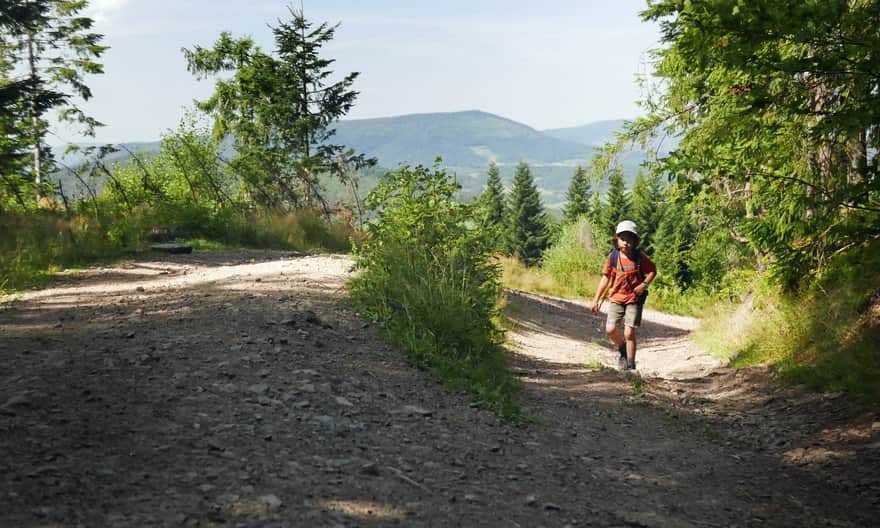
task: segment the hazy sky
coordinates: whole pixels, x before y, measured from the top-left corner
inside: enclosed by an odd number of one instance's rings
[[[379,117],[412,113],[483,110],[516,120],[539,129],[573,126],[606,119],[638,116],[636,75],[646,73],[646,51],[657,45],[658,29],[641,21],[637,13],[646,7],[646,0],[302,0],[305,14],[311,21],[341,22],[334,41],[325,47],[325,56],[336,59],[335,72],[362,72],[354,88],[361,93],[349,119]],[[175,128],[193,99],[207,97],[213,89],[213,81],[197,81],[187,70],[180,48],[197,46],[211,47],[222,30],[237,36],[252,36],[266,52],[274,49],[268,25],[289,17],[286,0],[91,0],[89,15],[97,20],[96,31],[105,35],[104,43],[112,47],[102,58],[106,73],[88,80],[95,96],[84,106],[89,114],[108,125],[98,131],[97,141],[105,142],[157,140],[165,131]],[[71,130],[58,128],[56,142],[80,140]]]

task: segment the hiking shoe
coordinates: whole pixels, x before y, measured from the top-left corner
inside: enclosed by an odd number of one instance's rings
[[[625,370],[629,370],[633,371],[637,369],[636,368],[635,360],[628,360],[628,359],[624,362],[626,363]]]
[[[625,356],[619,356],[617,365],[619,370],[625,370],[627,367],[627,361]]]

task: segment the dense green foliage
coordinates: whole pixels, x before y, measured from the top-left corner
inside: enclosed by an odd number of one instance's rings
[[[868,22],[880,17],[880,2],[875,0],[811,2],[766,0],[753,2],[665,0],[652,3],[644,18],[661,22],[665,46],[657,51],[657,74],[666,80],[667,90],[649,106],[655,111],[629,128],[634,136],[663,127],[681,136],[679,145],[670,155],[658,159],[655,169],[675,177],[704,215],[717,216],[720,226],[754,250],[782,285],[793,287],[803,283],[804,273],[821,271],[836,253],[863,249],[866,241],[880,235],[880,181],[876,153],[880,143],[880,74],[876,65],[880,47],[880,29]]]
[[[500,347],[502,336],[494,321],[500,291],[497,268],[488,261],[494,250],[491,234],[476,227],[473,205],[462,204],[455,199],[461,187],[439,167],[433,170],[420,166],[411,169],[405,166],[388,174],[369,195],[366,205],[379,216],[366,226],[366,238],[356,251],[361,272],[350,284],[352,297],[366,316],[383,323],[389,337],[408,351],[416,364],[433,370],[451,386],[472,391],[483,404],[510,418],[516,417],[519,411],[513,399],[515,385],[505,367]]]
[[[663,90],[644,102],[649,115],[628,124],[624,134],[595,158],[591,170],[595,180],[608,182],[608,192],[591,219],[604,234],[614,227],[609,204],[621,211],[627,198],[632,201],[629,215],[642,226],[643,241],[660,269],[651,304],[684,312],[717,310],[719,315],[707,319],[703,339],[710,335],[708,347],[738,357],[736,365],[769,362],[794,379],[822,388],[843,389],[875,401],[880,395],[876,263],[870,264],[880,238],[880,174],[878,170],[880,87],[880,30],[865,21],[878,19],[880,3],[874,0],[817,2],[781,1],[700,1],[663,0],[651,2],[643,17],[661,23],[664,45],[655,51],[656,73],[664,82]],[[615,158],[631,140],[647,145],[665,134],[674,138],[671,152],[658,149],[646,164],[648,174],[637,179],[628,197],[616,176]]]
[[[0,8],[0,211],[8,209],[22,210],[30,207],[37,196],[50,194],[52,184],[45,178],[55,170],[54,158],[46,140],[49,130],[48,115],[55,111],[59,120],[80,125],[84,134],[93,135],[98,122],[84,113],[77,105],[77,99],[88,100],[92,95],[85,76],[103,73],[103,66],[96,61],[108,48],[99,44],[104,36],[90,32],[94,20],[78,14],[87,7],[87,0],[6,0]]]
[[[517,167],[514,177],[512,190],[509,197],[508,246],[511,254],[529,266],[539,263],[542,254],[549,243],[548,219],[528,163],[520,162]]]
[[[641,249],[649,254],[653,253],[653,242],[655,234],[658,230],[665,208],[666,190],[661,175],[655,172],[647,176],[641,170],[637,175],[630,194],[630,212],[629,219],[633,220],[639,228],[641,235]]]
[[[232,135],[237,154],[231,162],[244,177],[244,183],[252,200],[264,206],[291,208],[319,206],[329,209],[322,192],[320,175],[333,174],[342,179],[349,177],[352,170],[370,164],[371,160],[329,142],[335,132],[331,125],[350,110],[358,94],[351,88],[359,73],[351,73],[335,83],[327,83],[333,60],[320,57],[321,50],[334,36],[336,27],[323,23],[316,27],[299,11],[290,8],[291,20],[272,27],[276,46],[274,55],[265,54],[250,38],[235,39],[224,31],[211,50],[197,46],[192,50],[183,49],[190,71],[200,78],[221,74],[212,97],[198,104],[199,109],[214,117],[213,135],[216,140]]]

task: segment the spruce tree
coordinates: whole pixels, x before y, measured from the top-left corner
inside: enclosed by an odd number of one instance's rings
[[[578,166],[572,179],[566,195],[567,200],[564,206],[563,213],[564,222],[573,222],[579,217],[590,213],[590,204],[592,193],[591,186],[586,171],[580,166]]]
[[[547,216],[528,164],[521,161],[517,166],[514,177],[513,186],[510,197],[510,213],[508,237],[511,254],[515,256],[528,266],[538,263],[549,242],[549,236],[547,224]]]
[[[631,218],[639,227],[641,238],[641,248],[650,254],[652,250],[654,235],[657,231],[662,215],[662,205],[664,201],[664,187],[661,177],[657,172],[646,177],[640,170],[636,177],[631,194]]]
[[[690,211],[683,199],[679,198],[673,201],[664,210],[653,239],[653,251],[652,258],[657,266],[662,272],[659,276],[664,284],[672,284],[678,288],[687,289],[693,282],[693,275],[688,264],[688,254],[694,244],[696,237],[696,230],[691,220]]]
[[[218,76],[214,94],[196,107],[214,117],[214,137],[220,138],[230,135],[234,138],[237,156],[232,162],[245,177],[249,194],[262,204],[282,208],[296,208],[319,204],[327,210],[319,180],[321,174],[333,174],[341,179],[349,166],[357,168],[372,165],[374,161],[330,142],[336,130],[331,126],[352,109],[358,93],[351,88],[359,73],[353,72],[332,83],[328,81],[334,72],[328,68],[335,62],[321,55],[322,48],[334,38],[337,25],[321,24],[317,26],[305,18],[302,11],[289,8],[291,19],[272,27],[276,48],[274,55],[266,54],[249,38],[236,39],[224,31],[212,49],[197,47],[183,50],[190,71],[199,78]]]
[[[479,219],[483,228],[497,231],[500,240],[503,230],[505,222],[506,212],[504,200],[504,191],[497,165],[494,162],[489,165],[487,173],[487,182],[485,188],[478,201],[480,210]]]
[[[603,207],[603,213],[600,219],[600,227],[603,231],[613,234],[617,224],[621,221],[626,219],[630,219],[630,199],[626,191],[624,178],[622,171],[618,168],[611,170],[608,176],[608,189]]]

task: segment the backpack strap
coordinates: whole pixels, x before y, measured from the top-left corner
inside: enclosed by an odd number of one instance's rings
[[[622,269],[618,270],[618,265],[620,250],[616,248],[611,251],[610,257],[610,265],[612,269],[615,273],[618,271],[623,271]],[[636,271],[641,274],[641,270],[640,266],[641,260],[641,254],[640,250],[636,249],[634,262],[636,266]]]

